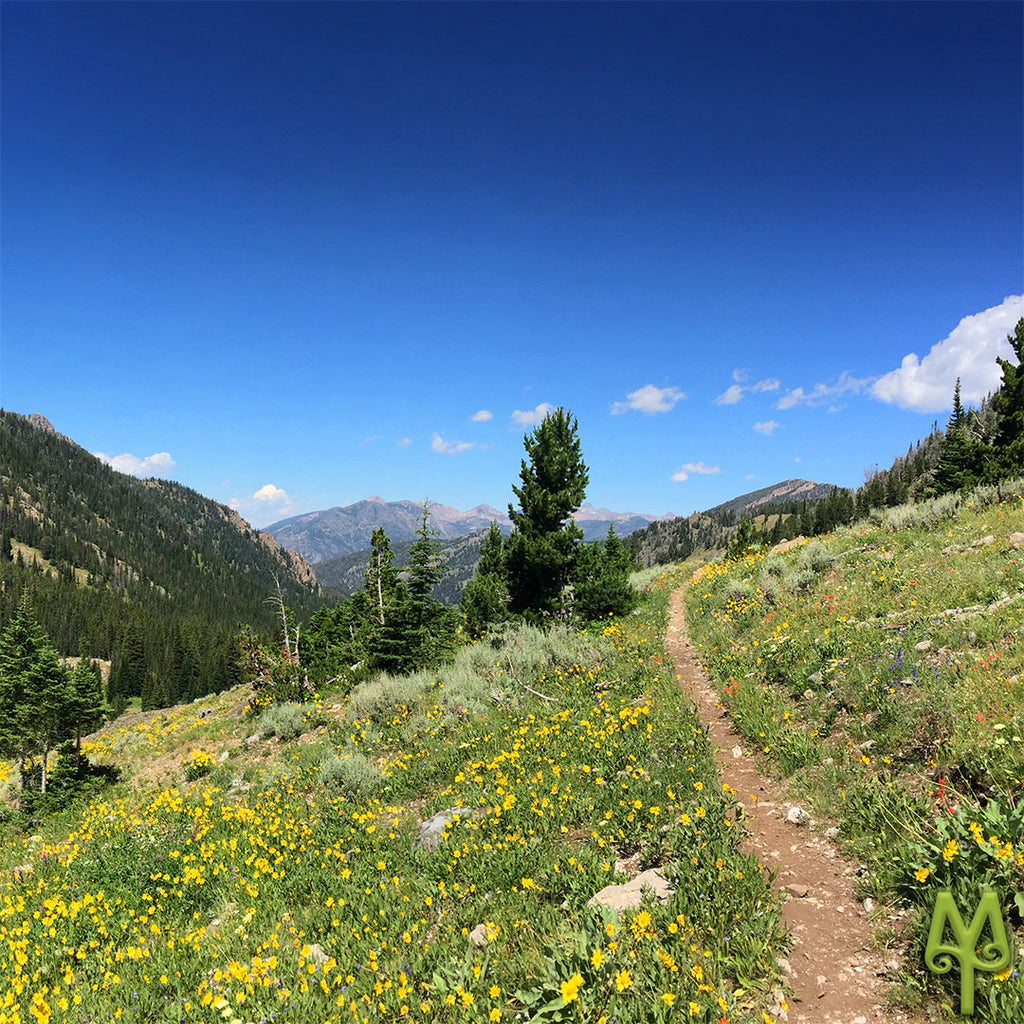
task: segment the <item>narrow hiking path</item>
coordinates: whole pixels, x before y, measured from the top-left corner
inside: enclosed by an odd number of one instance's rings
[[[722,781],[732,787],[743,810],[748,845],[766,869],[777,872],[775,887],[784,891],[783,921],[792,937],[792,948],[782,966],[792,993],[779,1019],[798,1024],[906,1024],[917,1019],[911,1012],[890,1009],[884,1004],[888,980],[900,966],[898,953],[878,949],[873,940],[874,925],[854,889],[858,866],[841,855],[830,841],[787,817],[793,805],[785,800],[783,785],[762,775],[756,757],[745,753],[745,741],[734,729],[687,635],[683,588],[672,595],[666,641],[684,695],[693,700],[712,741]]]

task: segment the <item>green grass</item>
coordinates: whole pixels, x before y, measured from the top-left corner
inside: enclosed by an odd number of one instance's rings
[[[38,835],[9,835],[3,865],[32,864],[32,875],[0,881],[0,1019],[82,1020],[181,1021],[337,1021],[399,1019],[454,1021],[680,1019],[762,1024],[785,943],[775,899],[755,858],[738,852],[733,806],[722,791],[705,734],[666,670],[662,641],[669,591],[686,577],[647,573],[647,596],[638,613],[580,632],[513,630],[462,650],[450,669],[396,680],[376,677],[341,701],[329,693],[305,713],[305,730],[292,739],[258,737],[256,723],[236,717],[245,692],[221,695],[105,734],[91,745],[92,755],[122,762],[128,778],[101,800],[42,824]],[[611,918],[586,907],[591,895],[619,877],[615,861],[632,854],[642,866],[660,865],[676,889],[671,899]],[[452,806],[475,812],[451,824],[436,851],[414,842],[419,821]],[[211,765],[210,773],[185,783],[188,764]],[[481,948],[468,939],[479,925],[490,940]]]
[[[871,866],[868,889],[877,896],[909,905],[917,915],[914,941],[922,945],[937,891],[948,887],[972,914],[982,885],[998,890],[1007,924],[1017,932],[1015,951],[1024,945],[1024,602],[1024,551],[1009,545],[1010,534],[1024,532],[1024,487],[1019,483],[887,511],[828,537],[778,555],[759,554],[707,567],[687,592],[689,629],[737,724],[819,814],[837,821],[849,850]],[[979,1018],[1005,1023],[1024,1018],[1023,955],[1016,953],[1012,968],[996,978],[979,972]],[[936,989],[935,979],[922,970],[907,981],[908,990]]]

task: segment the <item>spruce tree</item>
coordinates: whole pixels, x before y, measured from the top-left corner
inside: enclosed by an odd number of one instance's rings
[[[1024,475],[1024,317],[1016,325],[1014,333],[1006,337],[1017,358],[1016,365],[1007,359],[997,358],[1002,374],[1002,382],[991,403],[996,414],[995,465],[989,475],[1002,478]]]
[[[521,461],[520,486],[512,486],[520,508],[508,507],[514,528],[505,548],[505,564],[510,611],[536,623],[547,621],[563,613],[562,594],[570,579],[583,533],[570,518],[584,500],[590,472],[582,459],[577,422],[568,411],[559,408],[547,414],[533,433],[523,438],[528,460]]]
[[[79,659],[69,677],[70,701],[69,713],[70,729],[74,737],[75,753],[81,755],[81,736],[88,733],[102,722],[104,710],[99,667],[92,661],[84,657]]]
[[[474,578],[467,583],[461,595],[460,607],[465,619],[467,632],[474,637],[479,637],[489,629],[507,618],[508,593],[505,577],[504,540],[496,521],[492,521],[488,534],[480,548],[480,558]]]
[[[40,787],[43,794],[46,789],[48,756],[56,745],[71,730],[72,696],[67,675],[47,635],[35,619],[27,592],[20,600],[15,614],[0,635],[0,721],[4,722],[0,734],[0,755],[17,760],[23,788],[31,765],[39,757],[41,766]]]
[[[614,524],[610,524],[608,533],[603,543],[584,544],[579,548],[573,574],[573,609],[578,618],[584,622],[599,619],[610,614],[624,615],[633,609],[638,595],[629,581],[629,574],[633,567],[632,559],[615,532]]]

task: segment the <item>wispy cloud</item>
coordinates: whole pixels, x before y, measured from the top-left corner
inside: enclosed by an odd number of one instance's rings
[[[849,393],[858,394],[871,384],[873,379],[868,377],[862,378],[853,377],[848,371],[843,371],[834,383],[818,383],[809,391],[800,386],[790,390],[778,400],[776,407],[781,410],[792,408],[798,405],[806,405],[814,407],[825,405],[834,405],[837,397]]]
[[[715,404],[722,405],[729,405],[738,403],[747,392],[765,392],[778,390],[782,383],[776,378],[766,378],[748,386],[741,383],[748,378],[748,370],[733,370],[733,376],[734,383],[715,399]]]
[[[752,425],[754,430],[767,436],[769,436],[782,425],[773,419],[768,421],[756,422]]]
[[[546,415],[554,410],[554,406],[546,402],[538,404],[533,410],[514,410],[512,414],[512,418],[519,426],[535,426],[540,424]]]
[[[431,447],[431,451],[435,453],[447,455],[455,455],[476,448],[482,448],[487,446],[480,445],[474,442],[456,441],[444,441],[440,434],[436,433],[432,433]]]
[[[681,482],[687,480],[692,474],[705,475],[710,475],[719,474],[722,470],[717,466],[709,466],[701,461],[696,462],[689,462],[685,464],[671,476],[672,481]]]
[[[230,498],[227,504],[255,526],[259,528],[289,516],[297,510],[297,504],[285,490],[272,483],[267,483],[247,498]]]
[[[635,410],[648,415],[668,412],[680,401],[686,399],[686,394],[678,388],[674,387],[659,388],[652,384],[648,384],[632,392],[628,393],[625,401],[615,401],[611,407],[611,414],[616,415]]]
[[[400,447],[404,447],[409,446],[412,442],[411,438],[407,437],[404,437],[397,440],[396,444]]]
[[[374,434],[363,439],[360,443],[362,445],[366,445],[374,442],[380,439],[380,434]]]
[[[154,477],[165,478],[175,469],[176,464],[174,459],[166,452],[160,452],[141,458],[129,453],[111,456],[101,452],[94,452],[94,456],[119,472],[139,478],[145,478]]]
[[[1001,373],[995,357],[1015,359],[1006,338],[1024,313],[1024,295],[1010,295],[1000,304],[975,314],[964,317],[947,337],[934,345],[922,360],[914,352],[905,356],[899,368],[886,373],[874,382],[870,392],[882,401],[923,413],[940,412],[951,408],[953,391],[957,377],[961,379],[961,398],[966,403],[977,404],[1000,385]]]
[[[471,422],[486,422],[492,419],[493,415],[491,411],[485,409],[481,409],[473,414],[471,418]]]
[[[745,389],[739,384],[733,384],[727,388],[725,392],[716,397],[715,404],[722,405],[729,405],[738,403],[742,399]]]

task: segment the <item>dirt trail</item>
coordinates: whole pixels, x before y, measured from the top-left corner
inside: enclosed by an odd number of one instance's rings
[[[873,926],[855,892],[856,865],[839,854],[833,844],[804,825],[788,821],[783,786],[762,776],[755,757],[741,752],[746,745],[732,725],[686,634],[683,589],[673,593],[666,643],[685,695],[692,698],[713,743],[722,780],[736,791],[736,798],[743,806],[748,846],[766,868],[779,871],[775,885],[787,895],[781,916],[792,936],[792,949],[783,966],[792,990],[787,1012],[779,1016],[792,1024],[908,1024],[915,1016],[885,1007],[886,976],[900,960],[894,952],[880,951],[873,942]]]

